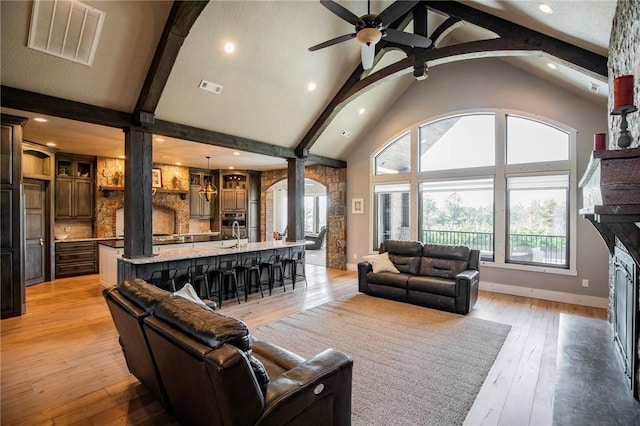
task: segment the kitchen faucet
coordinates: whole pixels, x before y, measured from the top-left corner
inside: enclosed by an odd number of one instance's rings
[[[237,239],[236,247],[240,248],[240,226],[238,221],[233,221],[232,226],[232,237],[236,237]]]

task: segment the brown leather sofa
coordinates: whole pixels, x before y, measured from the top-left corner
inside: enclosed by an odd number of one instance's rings
[[[269,343],[255,340],[244,323],[153,286],[140,279],[125,282],[117,288],[105,289],[103,293],[120,336],[119,340],[129,369],[182,424],[197,425],[280,425],[284,424],[351,425],[352,358],[334,349],[328,349],[308,359]]]
[[[462,314],[466,314],[471,310],[478,298],[479,272],[479,251],[462,246],[452,246],[432,244],[423,244],[417,241],[386,240],[380,245],[379,254],[388,253],[388,258],[398,271],[373,272],[372,264],[366,261],[358,264],[359,291],[371,295]]]

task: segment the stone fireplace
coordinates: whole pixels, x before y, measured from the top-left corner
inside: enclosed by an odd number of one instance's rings
[[[599,232],[610,251],[609,308],[609,318],[633,396],[638,399],[640,392],[640,363],[638,348],[640,344],[640,314],[638,310],[640,249],[640,113],[634,112],[627,117],[632,143],[628,149],[620,149],[616,143],[620,132],[621,116],[609,114],[608,149],[593,152],[592,157],[580,185],[583,191],[583,208],[580,212]],[[626,75],[634,75],[633,104],[640,107],[640,25],[640,2],[619,1],[617,5],[611,32],[608,63],[609,85],[609,112],[613,105],[613,78]]]

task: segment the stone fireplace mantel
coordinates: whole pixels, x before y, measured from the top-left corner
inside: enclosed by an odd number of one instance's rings
[[[613,289],[610,282],[610,295],[609,318],[612,325],[617,348],[620,354],[633,396],[638,399],[640,384],[640,365],[637,346],[640,324],[636,300],[640,291],[638,287],[638,273],[640,262],[640,191],[640,148],[617,150],[601,150],[593,152],[584,175],[579,184],[583,192],[583,206],[579,213],[590,221],[605,241],[613,259],[614,271]],[[621,243],[628,255],[619,248]]]

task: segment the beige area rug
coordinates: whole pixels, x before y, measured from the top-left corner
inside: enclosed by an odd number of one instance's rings
[[[502,346],[511,326],[373,297],[361,294],[326,304],[260,327],[252,331],[255,338],[273,343],[306,357],[312,356],[329,347],[335,348],[352,356],[354,360],[352,402],[352,420],[354,425],[449,425],[462,424]]]

